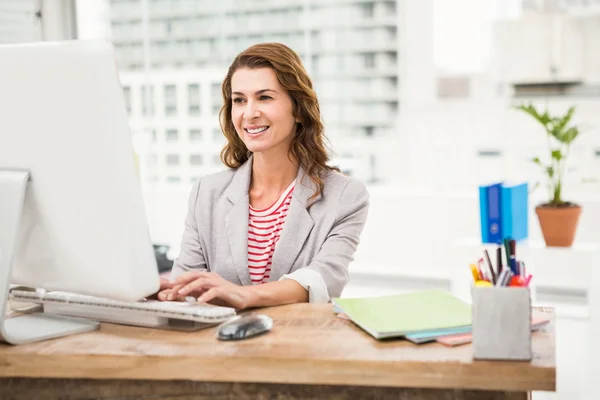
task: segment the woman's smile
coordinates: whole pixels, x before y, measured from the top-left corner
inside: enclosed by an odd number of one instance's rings
[[[262,133],[266,132],[269,128],[269,126],[246,126],[248,127],[244,127],[244,131],[251,137],[255,138],[256,137],[261,136]]]

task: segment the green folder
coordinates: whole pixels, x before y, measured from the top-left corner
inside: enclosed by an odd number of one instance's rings
[[[398,337],[413,333],[471,326],[471,306],[442,289],[435,289],[403,294],[366,298],[336,298],[332,300],[338,311],[345,313],[357,325],[377,339]]]

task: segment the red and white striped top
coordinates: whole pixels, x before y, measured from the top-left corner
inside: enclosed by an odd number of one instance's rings
[[[249,206],[248,254],[248,266],[251,279],[254,285],[266,282],[270,275],[273,254],[286,218],[295,185],[295,180],[283,193],[277,201],[271,206],[265,209],[259,210]]]

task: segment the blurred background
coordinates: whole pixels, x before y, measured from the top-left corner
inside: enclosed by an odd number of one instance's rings
[[[583,398],[590,393],[593,371],[591,335],[590,291],[595,250],[600,239],[600,0],[0,0],[0,43],[74,39],[105,38],[114,44],[142,183],[151,233],[164,266],[177,256],[189,191],[195,179],[224,168],[218,156],[225,140],[218,124],[218,112],[222,104],[220,85],[235,54],[258,42],[275,41],[288,45],[300,55],[316,88],[331,149],[332,163],[366,183],[371,194],[370,216],[351,270],[352,279],[343,296],[362,296],[441,286],[457,291],[467,267],[460,257],[468,251],[475,258],[480,239],[478,185],[500,180],[535,184],[544,177],[530,159],[547,154],[546,132],[532,119],[512,107],[530,102],[559,115],[575,105],[574,121],[583,131],[570,150],[564,192],[565,198],[584,206],[574,247],[559,254],[570,265],[553,268],[540,261],[536,267],[535,303],[557,307],[558,393],[535,393],[533,398]],[[534,207],[547,199],[542,187],[530,193],[530,237],[527,246],[537,251],[536,260],[557,258],[544,248]]]

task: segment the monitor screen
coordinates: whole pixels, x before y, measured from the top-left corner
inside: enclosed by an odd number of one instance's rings
[[[4,224],[0,225],[0,252],[6,265],[13,267],[10,283],[51,290],[60,290],[124,300],[138,300],[157,291],[159,285],[158,270],[150,238],[128,121],[125,100],[118,77],[113,48],[110,43],[102,40],[92,40],[0,46],[0,171],[28,171],[30,178],[25,188],[23,209],[13,245],[9,239],[15,232]]]

